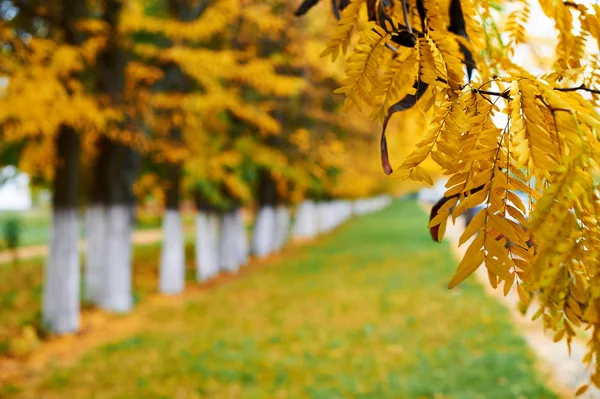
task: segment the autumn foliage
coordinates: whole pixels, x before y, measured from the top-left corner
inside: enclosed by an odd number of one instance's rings
[[[540,309],[535,316],[569,345],[579,327],[592,328],[587,359],[596,368],[591,380],[600,387],[600,369],[596,358],[600,355],[599,319],[598,234],[600,198],[598,176],[600,117],[596,109],[600,92],[598,79],[599,7],[571,1],[517,1],[510,13],[499,12],[506,4],[465,0],[398,0],[392,1],[355,0],[337,5],[341,15],[328,46],[321,55],[335,58],[346,55],[346,76],[339,91],[346,95],[346,109],[370,107],[373,117],[382,120],[381,154],[384,171],[394,177],[432,183],[432,174],[423,166],[432,160],[448,178],[447,189],[442,205],[433,213],[429,224],[441,241],[449,215],[455,219],[469,208],[482,206],[459,240],[469,246],[448,286],[454,287],[483,265],[487,269],[490,284],[507,292],[516,285],[523,304],[539,301]],[[513,60],[518,49],[534,50],[533,32],[527,32],[532,6],[539,7],[555,27],[553,53],[539,76]],[[410,131],[390,131],[394,134],[415,135],[419,140],[408,156],[397,156],[387,148],[388,123],[391,118],[409,118],[417,110],[428,118],[427,128]],[[522,201],[517,193],[524,193],[528,201]]]
[[[334,0],[326,8],[312,0],[291,4],[285,1],[217,0],[206,2],[179,0],[34,1],[6,0],[0,21],[0,163],[14,164],[54,191],[55,216],[66,209],[74,213],[81,205],[122,206],[130,213],[136,202],[155,201],[176,212],[184,200],[193,200],[199,212],[239,215],[241,206],[256,210],[267,205],[294,206],[308,199],[325,203],[337,199],[354,199],[392,191],[398,179],[431,184],[440,174],[448,178],[447,191],[428,221],[434,237],[441,241],[449,218],[455,219],[471,208],[480,207],[459,241],[469,246],[448,285],[454,288],[480,267],[486,267],[490,284],[507,292],[515,288],[526,306],[535,301],[541,306],[535,317],[570,345],[578,327],[593,329],[586,360],[595,367],[591,380],[600,387],[600,296],[599,229],[600,193],[598,189],[600,116],[596,109],[600,93],[600,7],[572,1],[516,1],[512,5],[470,0]],[[539,58],[540,74],[521,64],[515,55],[535,42],[527,28],[535,5],[556,28],[551,54]],[[369,160],[377,125],[381,127],[378,146],[381,166]],[[126,248],[121,260],[130,264]],[[124,242],[132,232],[125,225]],[[381,168],[391,178],[382,180]],[[69,270],[80,270],[76,261]]]
[[[354,205],[349,201],[391,192],[393,184],[382,179],[375,160],[367,153],[377,151],[373,124],[359,115],[343,115],[340,97],[333,92],[344,77],[342,64],[328,65],[318,56],[326,45],[329,17],[316,15],[307,21],[294,18],[294,5],[284,1],[224,0],[204,1],[182,0],[124,1],[0,0],[0,165],[14,165],[31,176],[33,185],[52,191],[52,225],[45,268],[41,325],[50,332],[67,333],[79,330],[81,301],[114,312],[129,312],[134,304],[132,261],[132,239],[136,208],[151,203],[163,208],[163,241],[160,259],[158,292],[175,295],[185,289],[185,237],[180,209],[185,203],[195,205],[197,279],[203,281],[223,272],[237,272],[248,260],[250,249],[246,224],[256,219],[253,235],[266,237],[268,253],[279,251],[291,233],[291,212],[306,209],[324,216],[309,229],[312,236],[329,230],[349,217]],[[82,266],[77,245],[84,219],[86,255]],[[277,206],[277,224],[272,216]],[[258,223],[264,213],[268,221]],[[381,206],[388,200],[372,202]]]

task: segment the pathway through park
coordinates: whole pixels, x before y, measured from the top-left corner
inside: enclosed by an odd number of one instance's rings
[[[448,245],[433,243],[428,235],[426,215],[415,202],[397,202],[381,212],[353,219],[332,233],[303,246],[289,245],[282,254],[246,266],[239,275],[224,275],[201,286],[189,281],[185,294],[173,297],[153,296],[145,298],[128,316],[108,315],[98,311],[87,311],[83,318],[84,330],[78,335],[51,339],[27,360],[0,361],[0,398],[68,398],[231,397],[289,397],[330,398],[335,397],[503,399],[512,398],[556,398],[544,371],[515,324],[510,311],[486,293],[481,284],[472,278],[450,292],[445,288],[457,263]]]

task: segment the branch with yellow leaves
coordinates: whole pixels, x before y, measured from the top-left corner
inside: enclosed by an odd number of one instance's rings
[[[584,84],[579,85],[581,86],[564,88],[556,87],[552,89],[554,90],[564,92],[572,92],[581,90],[586,91],[590,93],[600,95],[600,90],[589,88]],[[510,100],[511,98],[508,90],[501,92],[491,91],[478,88],[473,88],[472,91],[476,94],[480,94],[501,97],[505,99]],[[465,86],[461,87],[464,88]]]

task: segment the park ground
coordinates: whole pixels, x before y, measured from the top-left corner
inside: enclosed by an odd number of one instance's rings
[[[545,376],[539,373],[534,356],[512,323],[508,310],[487,294],[474,278],[449,292],[446,286],[457,262],[448,245],[431,242],[425,214],[415,202],[399,201],[381,212],[351,220],[331,234],[304,245],[289,245],[283,253],[262,261],[254,261],[237,276],[223,276],[199,286],[193,282],[192,249],[188,250],[188,288],[184,295],[168,298],[155,295],[158,247],[154,245],[136,248],[135,275],[137,306],[130,315],[107,315],[91,308],[84,312],[82,333],[64,338],[48,338],[29,357],[0,357],[0,398],[197,398],[461,398],[555,398],[555,394],[545,385]],[[0,268],[0,305],[5,339],[16,327],[35,322],[39,309],[41,263],[33,260],[14,266]]]

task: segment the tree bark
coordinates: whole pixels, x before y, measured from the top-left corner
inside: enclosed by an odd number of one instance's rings
[[[329,202],[325,201],[320,201],[316,203],[317,213],[317,227],[318,233],[327,233],[330,229],[330,221],[329,206]]]
[[[184,290],[185,282],[185,267],[184,244],[184,237],[181,216],[179,210],[168,208],[165,213],[163,224],[163,243],[161,255],[160,274],[160,282],[159,289],[162,294],[176,294],[180,293]]]
[[[252,252],[259,257],[264,257],[269,255],[274,249],[276,227],[275,208],[271,205],[265,205],[260,207],[255,221],[252,240]]]
[[[77,212],[80,142],[79,137],[72,127],[62,125],[56,139],[56,150],[58,163],[55,172],[53,196],[53,213],[50,241],[49,255],[46,261],[42,302],[42,322],[49,331],[56,333],[65,333],[77,331],[79,327],[80,295],[80,276],[78,242],[78,227]],[[82,0],[73,0],[70,5],[63,10],[60,16],[59,24],[64,33],[64,40],[66,44],[79,45],[83,40],[83,36],[76,28],[76,22],[86,16],[86,2]]]
[[[110,142],[106,150],[106,159],[98,166],[104,168],[106,172],[105,177],[107,197],[104,212],[104,227],[96,227],[104,233],[104,237],[98,240],[98,248],[102,250],[99,259],[92,259],[93,254],[88,254],[88,267],[92,269],[96,268],[101,280],[99,297],[96,302],[101,308],[111,311],[120,312],[128,312],[133,305],[132,292],[132,240],[135,209],[135,197],[133,191],[133,186],[139,165],[139,155],[133,150],[119,143]],[[93,240],[94,228],[92,230],[90,240]],[[90,274],[96,273],[90,269]]]
[[[107,310],[115,312],[124,313],[129,311],[133,305],[132,290],[132,249],[131,240],[133,229],[134,208],[129,204],[111,204],[106,211],[107,217],[106,221],[107,225],[106,232],[106,264],[104,268],[104,275],[102,287],[102,294],[99,302],[99,306]]]
[[[274,250],[275,242],[275,230],[276,232],[275,217],[276,185],[268,170],[262,170],[260,174],[258,198],[259,208],[254,226],[252,241],[252,251],[256,256],[261,257],[267,256]]]
[[[197,281],[204,281],[209,279],[218,273],[219,266],[218,263],[218,222],[217,215],[213,212],[200,210],[197,214],[196,219],[196,277]]]
[[[245,265],[248,261],[249,254],[250,250],[249,245],[248,238],[246,230],[246,226],[243,219],[242,212],[242,208],[238,207],[234,212],[234,226],[236,230],[236,234],[237,240],[236,248],[238,256],[238,265]]]
[[[107,217],[109,189],[108,167],[110,143],[107,137],[101,137],[96,144],[99,154],[94,162],[91,173],[91,177],[88,181],[89,205],[86,214],[86,224],[85,228],[86,244],[84,279],[84,296],[87,301],[94,304],[99,304],[105,282],[105,271],[107,260],[107,250],[106,243],[108,236],[106,230],[108,226]]]
[[[293,237],[296,239],[301,239],[312,238],[316,235],[317,229],[317,215],[315,202],[311,200],[305,200],[297,207],[293,231]]]
[[[281,204],[276,207],[275,212],[275,218],[274,251],[279,252],[283,247],[287,241],[289,230],[290,218],[288,209],[285,205]]]
[[[185,282],[185,245],[183,227],[180,211],[180,187],[182,166],[180,162],[166,165],[168,181],[170,185],[166,193],[166,211],[164,216],[163,229],[164,233],[159,274],[159,292],[166,294],[177,294],[184,290]],[[169,63],[163,67],[164,79],[155,87],[159,91],[165,91],[178,94],[187,93],[193,86],[193,80],[188,77],[176,63]],[[167,5],[171,17],[181,21],[191,21],[197,18],[205,8],[187,1],[175,0],[168,0]],[[173,122],[169,134],[170,139],[176,142],[181,142],[183,133],[181,126]]]
[[[42,321],[48,330],[55,333],[65,333],[76,332],[79,328],[80,294],[80,276],[78,242],[78,230],[77,209],[78,187],[79,157],[80,148],[79,137],[70,127],[63,127],[59,133],[56,144],[58,161],[55,174],[53,204],[53,215],[50,239],[49,257],[46,262],[42,310]]]
[[[172,165],[167,165],[167,177],[170,184],[166,193],[166,210],[163,221],[163,241],[161,254],[160,273],[159,292],[166,294],[176,294],[183,291],[185,284],[185,248],[183,227],[179,208],[180,202],[180,190],[181,166],[177,164]],[[172,132],[172,136],[177,137],[181,136],[176,132]]]
[[[106,204],[98,203],[89,205],[86,214],[86,224],[85,228],[86,240],[86,250],[85,254],[86,260],[84,274],[84,297],[86,301],[94,304],[98,303],[101,297],[104,277],[103,273],[106,262],[106,245],[107,211]]]
[[[237,272],[240,264],[240,259],[238,246],[240,242],[239,237],[239,230],[237,227],[235,209],[222,213],[220,217],[221,223],[219,242],[219,269],[223,271],[232,272]]]
[[[104,137],[99,144],[100,155],[96,161],[94,174],[98,180],[94,182],[96,189],[92,193],[91,203],[104,209],[104,226],[90,229],[90,246],[96,241],[99,254],[97,260],[94,253],[88,254],[88,262],[89,274],[101,276],[100,293],[96,303],[104,309],[117,312],[128,312],[133,304],[132,293],[132,240],[135,206],[135,197],[133,191],[133,184],[136,178],[140,162],[139,154],[127,146]],[[98,56],[98,91],[107,95],[112,105],[126,112],[125,93],[125,69],[131,57],[130,52],[122,46],[116,27],[122,10],[122,2],[118,0],[106,0],[103,20],[112,27],[106,48]],[[135,124],[126,113],[116,127],[120,129],[131,128]],[[103,238],[94,239],[94,235],[104,233]]]

